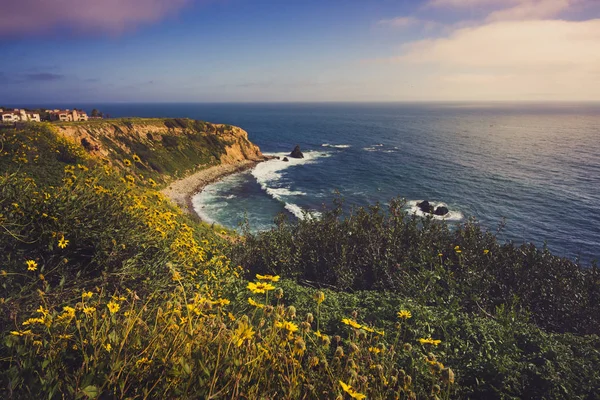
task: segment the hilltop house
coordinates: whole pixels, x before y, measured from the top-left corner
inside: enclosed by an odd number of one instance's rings
[[[60,110],[57,109],[53,110],[45,110],[50,115],[50,119],[54,121],[85,121],[89,120],[87,114],[83,111],[79,111],[75,109],[73,110],[65,109],[67,110]]]
[[[11,111],[4,111],[0,110],[0,113],[2,117],[2,122],[21,122],[32,121],[39,122],[41,121],[39,113],[30,113],[23,109],[15,109]]]

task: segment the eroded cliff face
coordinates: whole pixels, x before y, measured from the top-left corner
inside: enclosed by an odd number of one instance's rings
[[[223,164],[231,164],[242,161],[248,160],[255,161],[264,160],[264,157],[258,146],[249,141],[247,132],[240,128],[229,126],[229,128],[223,125],[215,125],[218,127],[224,127],[224,132],[221,137],[230,144],[225,147],[225,153],[220,158],[220,162]]]
[[[160,153],[164,150],[171,151],[175,156],[179,152],[183,153],[190,158],[190,148],[197,150],[199,157],[194,162],[194,167],[205,165],[231,164],[247,160],[257,161],[265,159],[259,148],[249,141],[247,132],[240,128],[228,125],[210,123],[185,119],[118,119],[110,120],[91,121],[79,123],[66,123],[54,125],[58,133],[75,141],[82,144],[91,154],[110,160],[119,160],[118,154],[122,157],[137,155],[141,157],[155,153]]]

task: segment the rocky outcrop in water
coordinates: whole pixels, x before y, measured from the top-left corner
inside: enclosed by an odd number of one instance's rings
[[[304,158],[304,156],[300,149],[300,145],[296,145],[292,152],[291,152],[289,156],[293,158]]]
[[[425,200],[424,201],[417,203],[417,206],[422,212],[432,214],[438,216],[444,216],[448,214],[449,213],[449,209],[445,206],[441,205],[442,206],[434,207],[429,201]]]
[[[449,213],[449,209],[447,207],[443,206],[438,206],[433,213],[434,215],[443,216]]]

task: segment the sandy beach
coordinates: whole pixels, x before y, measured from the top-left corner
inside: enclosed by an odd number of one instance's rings
[[[192,197],[203,189],[207,185],[216,181],[228,175],[246,170],[252,168],[260,162],[268,160],[267,159],[258,161],[254,160],[246,160],[230,164],[223,164],[207,168],[179,180],[170,183],[169,186],[161,191],[165,195],[178,205],[185,212],[199,218],[194,210],[192,202]]]

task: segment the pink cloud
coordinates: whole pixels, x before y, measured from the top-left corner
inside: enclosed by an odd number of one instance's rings
[[[442,25],[434,21],[421,19],[411,16],[404,16],[402,17],[398,17],[391,19],[386,19],[378,21],[378,25],[383,25],[395,28],[406,28],[418,26],[422,27],[426,30],[432,30]]]
[[[557,16],[562,12],[566,10],[576,2],[572,0],[530,0],[528,1],[522,1],[512,7],[511,7],[493,12],[486,18],[490,21],[511,20],[517,20],[540,19],[551,18]]]
[[[2,0],[0,15],[0,35],[14,35],[42,33],[57,28],[65,28],[83,32],[100,32],[112,34],[118,34],[144,24],[152,23],[174,14],[194,0],[48,0]]]

